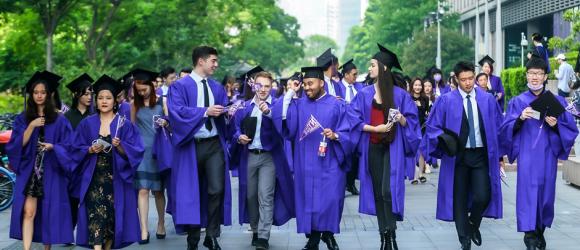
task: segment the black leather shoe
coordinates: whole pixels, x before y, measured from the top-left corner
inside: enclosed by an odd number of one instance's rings
[[[211,250],[221,250],[221,248],[218,243],[217,238],[213,237],[206,237],[203,243],[204,246]]]
[[[257,233],[253,233],[252,236],[252,238],[251,245],[255,247],[256,245],[256,243],[258,239],[258,235]]]
[[[353,185],[348,185],[347,187],[347,191],[351,193],[353,195],[359,195],[359,192],[355,185],[356,184],[351,184]]]
[[[165,239],[166,238],[166,234],[160,234],[156,233],[156,238],[159,239]]]
[[[259,238],[256,242],[256,250],[268,250],[269,248],[269,244],[267,239],[263,239]]]
[[[333,235],[334,234],[323,234],[321,238],[323,242],[327,245],[328,250],[339,250],[339,247]]]
[[[537,241],[537,248],[540,250],[545,250],[546,248],[546,241],[544,235],[545,228],[541,229],[539,227],[536,231]]]
[[[187,249],[190,250],[198,250],[198,248],[197,244],[195,245],[188,243]]]
[[[143,240],[139,240],[138,244],[141,245],[149,244],[150,238],[150,236],[148,232],[147,237],[145,240],[141,239]]]
[[[471,229],[472,235],[471,239],[475,245],[480,246],[481,246],[482,242],[481,234],[479,228],[474,225],[473,223],[469,222]]]
[[[319,250],[319,248],[317,244],[314,244],[309,241],[308,241],[306,245],[301,249],[304,250]]]
[[[537,247],[539,242],[535,233],[533,232],[526,232],[524,238],[524,242],[527,250],[538,250],[539,248]]]

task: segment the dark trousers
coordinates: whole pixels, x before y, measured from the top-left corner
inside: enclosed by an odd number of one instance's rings
[[[347,188],[349,186],[355,185],[355,181],[358,175],[358,173],[359,165],[358,167],[359,161],[358,157],[356,154],[352,154],[350,157],[351,161],[351,168],[347,174],[346,179],[346,184]]]
[[[224,155],[218,136],[211,139],[196,142],[196,154],[200,185],[205,184],[208,198],[207,211],[207,218],[206,237],[219,237],[221,231],[220,227],[223,211],[223,204],[225,184],[225,162]],[[188,232],[188,241],[197,244],[200,238],[200,227],[192,227]]]
[[[563,90],[559,89],[558,90],[558,95],[562,97],[569,97],[570,93],[568,92],[564,92]]]
[[[392,230],[396,229],[396,218],[392,211],[392,197],[390,187],[390,156],[389,147],[382,144],[370,144],[368,156],[368,165],[370,169],[376,210],[380,233],[384,233],[388,230]]]
[[[80,199],[75,197],[69,196],[69,198],[71,209],[71,211],[73,230],[75,226],[76,227],[77,222]]]
[[[466,149],[461,160],[456,161],[454,180],[454,187],[453,192],[454,196],[453,203],[453,211],[456,228],[460,242],[468,242],[471,238],[471,226],[468,224],[472,223],[475,228],[479,228],[482,220],[482,215],[489,203],[491,194],[491,190],[489,174],[489,168],[487,154],[484,148]],[[471,201],[471,207],[469,207],[469,201]]]

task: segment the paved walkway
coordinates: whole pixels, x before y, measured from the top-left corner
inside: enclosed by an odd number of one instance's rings
[[[397,239],[400,249],[439,249],[446,250],[459,248],[454,224],[435,220],[436,192],[438,175],[436,171],[428,176],[429,180],[426,184],[413,185],[407,184],[406,188],[405,221],[398,224]],[[580,249],[580,188],[565,184],[560,175],[557,180],[557,189],[554,226],[546,231],[546,236],[548,243],[548,249],[559,250],[565,250]],[[515,172],[508,172],[508,187],[502,184],[504,201],[504,219],[500,220],[484,219],[481,230],[483,239],[483,246],[473,249],[507,250],[512,249],[524,249],[523,242],[523,234],[516,232],[515,203],[515,181],[517,176]],[[364,249],[379,249],[379,243],[376,220],[371,216],[362,215],[358,213],[358,196],[347,196],[341,227],[342,233],[336,237],[341,249],[345,250]],[[301,249],[306,241],[303,235],[298,235],[295,230],[295,220],[286,225],[273,228],[270,241],[271,249],[275,250],[290,249],[294,250]],[[237,224],[229,227],[224,227],[220,242],[223,249],[252,249],[249,243],[251,235],[247,230],[247,225],[241,226]],[[170,217],[166,217],[168,234],[166,240],[159,240],[152,238],[150,244],[145,246],[133,245],[125,249],[186,249],[186,243],[185,236],[176,235],[172,227]],[[21,243],[8,238],[10,211],[0,212],[0,249],[21,249]],[[237,222],[237,179],[234,178],[234,218]],[[156,212],[150,208],[150,230],[155,230],[157,222],[155,218]],[[83,249],[73,248],[53,247],[53,249]],[[321,245],[320,249],[326,249],[325,245]],[[153,199],[151,199],[151,208],[153,208]],[[43,249],[39,245],[37,249]],[[151,231],[152,237],[155,232]]]

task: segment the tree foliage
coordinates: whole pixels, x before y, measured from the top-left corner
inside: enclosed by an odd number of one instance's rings
[[[401,58],[402,64],[405,74],[412,76],[416,76],[423,77],[426,73],[427,69],[435,65],[437,42],[437,27],[432,27],[424,31],[419,31],[415,32],[414,39],[411,43],[407,45]],[[441,49],[442,67],[442,72],[451,72],[455,63],[461,60],[472,62],[474,61],[473,57],[474,53],[473,44],[472,40],[453,30],[445,28],[441,28],[442,45]]]
[[[172,66],[177,69],[191,65],[191,51],[193,47],[204,44],[216,47],[220,54],[220,66],[216,77],[219,77],[243,62],[258,63],[267,69],[277,73],[282,71],[286,65],[302,57],[302,41],[298,36],[299,26],[295,18],[287,15],[276,5],[274,0],[178,0],[174,1],[156,0],[141,1],[137,0],[82,0],[72,1],[42,0],[43,3],[74,2],[74,7],[61,16],[53,34],[53,71],[64,76],[64,84],[85,71],[95,77],[104,73],[117,77],[137,66],[152,70],[159,70],[167,66]],[[9,89],[20,89],[33,72],[46,69],[46,34],[41,22],[43,15],[39,9],[25,1],[19,3],[3,2],[0,12],[0,92]]]
[[[347,59],[354,58],[355,64],[360,67],[369,64],[369,60],[378,50],[377,43],[380,43],[398,55],[406,75],[420,71],[415,66],[415,62],[419,60],[429,61],[429,67],[433,65],[435,60],[435,56],[419,58],[414,59],[409,57],[403,57],[403,54],[420,52],[417,54],[436,53],[435,47],[431,48],[430,46],[436,46],[436,40],[425,39],[433,44],[420,45],[429,47],[433,51],[416,51],[412,50],[410,45],[420,46],[415,41],[419,40],[414,36],[422,34],[424,27],[424,19],[437,10],[437,0],[391,0],[387,1],[375,0],[370,0],[362,25],[353,27],[349,36],[343,59]],[[451,30],[459,30],[458,14],[444,13],[441,23],[441,26]],[[451,54],[456,54],[450,51],[443,51],[444,55],[442,56],[444,65],[446,59],[453,60],[458,58],[446,57],[444,53]],[[442,38],[442,44],[446,43],[448,39],[445,35]],[[425,72],[427,68],[420,70]],[[408,69],[414,70],[408,73]],[[426,65],[426,62],[420,65]],[[469,47],[473,47],[470,43]],[[447,1],[440,1],[443,3]]]
[[[580,35],[580,10],[576,9],[565,10],[563,17],[564,21],[571,22],[571,32],[569,36],[565,38],[555,37],[550,38],[548,43],[549,49],[554,50],[562,50],[567,51],[580,49],[580,42],[577,40]]]

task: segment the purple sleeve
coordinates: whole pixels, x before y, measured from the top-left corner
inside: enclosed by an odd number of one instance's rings
[[[520,142],[519,137],[521,133],[514,133],[514,127],[523,109],[525,108],[516,97],[516,98],[510,101],[508,107],[504,120],[500,127],[499,139],[500,148],[503,148],[508,157],[509,162],[512,163],[516,160],[519,154]]]
[[[297,134],[298,126],[298,120],[297,105],[298,99],[291,99],[286,115],[286,119],[283,119],[282,115],[283,109],[283,97],[278,102],[274,103],[271,109],[272,115],[272,119],[274,126],[280,135],[287,139],[292,141]]]
[[[132,183],[133,179],[133,175],[143,158],[144,152],[144,148],[142,140],[138,130],[133,123],[126,123],[121,127],[122,131],[120,141],[121,139],[121,145],[126,155],[119,154],[117,150],[113,148],[114,156],[115,168],[124,181],[128,183]]]
[[[204,116],[207,108],[203,107],[190,106],[188,102],[185,90],[179,88],[180,86],[174,83],[170,88],[168,99],[169,120],[172,133],[172,141],[174,145],[181,145],[186,144],[192,140],[195,134],[201,127],[205,123],[208,118]]]
[[[421,143],[421,149],[425,154],[438,159],[441,159],[444,153],[441,149],[438,148],[438,137],[442,134],[445,127],[445,111],[444,109],[446,106],[445,98],[439,97],[435,102],[432,107],[426,125],[425,134]]]
[[[74,134],[71,126],[67,119],[62,116],[57,119],[55,131],[57,133],[55,136],[55,140],[53,144],[53,150],[55,154],[60,167],[62,167],[65,171],[69,173],[75,169],[76,165],[72,158],[70,153],[71,149],[72,141]]]
[[[23,134],[27,127],[24,112],[16,117],[14,121],[13,128],[10,140],[6,146],[6,152],[8,156],[11,168],[17,175],[20,174],[20,168],[27,156],[32,156],[34,148],[30,142],[25,146],[22,145],[23,141]]]
[[[558,133],[550,129],[548,133],[550,142],[551,148],[556,156],[561,160],[567,160],[570,153],[571,149],[574,144],[575,140],[578,135],[578,129],[575,121],[572,115],[568,112],[565,112],[558,117],[557,127]],[[560,102],[563,106],[567,105],[565,100],[559,97]]]
[[[353,131],[353,127],[351,124],[351,119],[348,118],[349,115],[347,111],[347,107],[343,101],[339,101],[341,102],[334,108],[338,109],[336,111],[339,118],[335,127],[334,131],[339,137],[338,141],[331,141],[332,143],[336,143],[338,147],[334,147],[334,154],[337,158],[339,163],[341,163],[341,166],[351,166],[350,161],[346,164],[342,164],[346,160],[348,155],[349,155],[354,151],[356,144],[353,140],[353,138],[357,138],[356,133],[358,133],[357,130]]]

